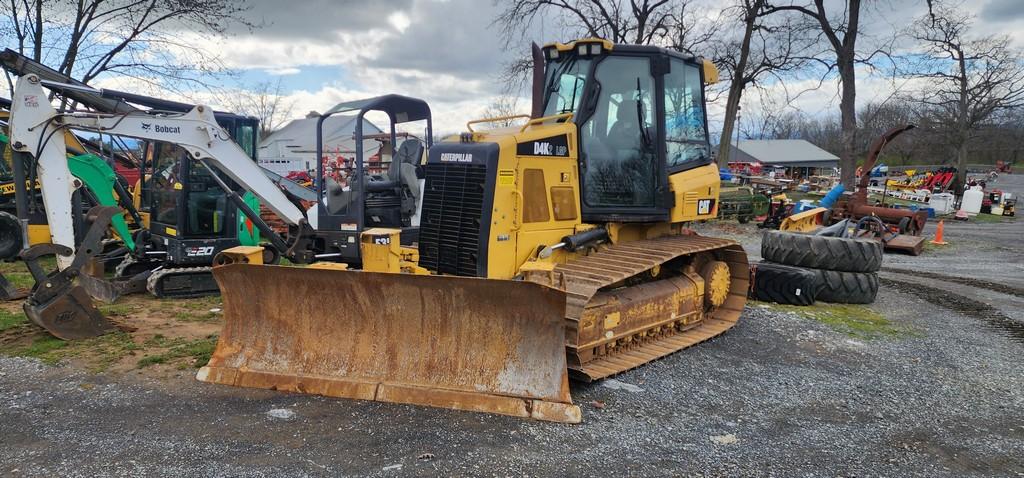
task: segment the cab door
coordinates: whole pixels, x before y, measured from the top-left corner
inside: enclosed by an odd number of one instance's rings
[[[664,163],[664,134],[659,122],[662,100],[658,92],[662,90],[661,75],[655,75],[652,60],[661,65],[660,57],[648,55],[614,54],[603,58],[596,64],[579,120],[580,148],[580,174],[582,185],[581,206],[584,220],[596,222],[611,221],[662,221],[668,218],[667,178]]]

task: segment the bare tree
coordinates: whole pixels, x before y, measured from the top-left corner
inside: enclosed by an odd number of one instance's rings
[[[704,15],[692,7],[693,0],[512,0],[500,3],[504,7],[492,23],[500,28],[508,48],[523,49],[530,44],[528,37],[534,24],[542,19],[562,33],[564,38],[596,37],[619,43],[663,46],[692,54],[707,49],[705,45],[713,39],[717,30],[714,21],[707,21]],[[529,56],[525,56],[506,65],[504,76],[511,92],[522,87],[530,71],[531,63]]]
[[[528,113],[519,107],[519,97],[509,94],[497,96],[488,107],[484,111],[483,118],[505,118],[491,123],[500,127],[507,127],[515,124],[522,123],[523,119],[509,118],[513,116]]]
[[[840,113],[842,133],[842,148],[840,154],[841,180],[848,188],[853,185],[856,162],[856,76],[855,65],[858,60],[857,49],[857,41],[861,28],[860,24],[862,4],[862,0],[844,0],[842,12],[835,16],[826,10],[823,0],[813,0],[812,3],[795,2],[787,5],[769,6],[768,12],[798,12],[818,27],[819,33],[832,52],[831,58],[823,56],[817,58],[826,68],[826,74],[834,70],[838,72],[841,89],[840,98]]]
[[[740,21],[742,33],[737,40],[720,42],[714,59],[730,79],[725,111],[725,116],[719,144],[719,163],[728,163],[731,139],[744,90],[766,76],[778,78],[785,72],[799,68],[805,61],[810,45],[803,33],[803,29],[786,18],[777,21],[780,15],[768,16],[773,11],[766,0],[740,0],[730,9]]]
[[[964,184],[970,142],[984,127],[996,121],[1000,113],[1024,106],[1024,56],[1020,50],[1012,46],[1011,38],[1003,35],[970,35],[973,18],[946,3],[934,1],[930,14],[920,18],[915,24],[912,36],[923,44],[922,61],[917,67],[916,77],[927,79],[927,86],[917,97],[931,114],[933,128],[945,131],[945,135],[955,153],[955,162],[958,172],[956,185]]]
[[[183,37],[182,33],[187,31],[201,34],[206,40],[226,33],[229,26],[238,25],[251,28],[256,26],[243,17],[249,7],[239,0],[3,0],[5,11],[0,18],[0,34],[6,44],[14,46],[18,52],[87,83],[107,71],[145,81],[165,89],[184,82],[203,83],[202,76],[223,70],[214,52]]]
[[[248,116],[253,116],[259,120],[261,137],[265,137],[280,128],[291,117],[294,106],[294,102],[288,99],[283,90],[282,81],[279,77],[275,83],[267,82],[260,82],[250,88],[231,92],[230,96],[223,98],[222,102],[235,113]]]

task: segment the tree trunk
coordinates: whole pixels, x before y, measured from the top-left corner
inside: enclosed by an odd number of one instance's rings
[[[44,25],[43,18],[43,0],[36,0],[35,5],[35,28],[33,42],[34,40],[33,59],[38,62],[42,62],[42,55],[43,25]]]
[[[731,153],[731,140],[734,136],[736,118],[743,88],[742,83],[738,81],[734,81],[730,86],[726,107],[723,128],[720,139],[720,146],[718,156],[718,164],[722,167],[727,167]]]
[[[740,48],[740,55],[733,73],[733,79],[729,89],[722,133],[720,139],[720,147],[718,157],[718,165],[727,167],[731,151],[730,144],[735,127],[736,118],[743,90],[746,83],[746,69],[749,57],[750,43],[758,11],[762,7],[763,1],[758,1],[752,6],[746,6],[745,25],[744,36]]]
[[[852,190],[855,182],[855,173],[857,160],[856,153],[856,133],[855,72],[852,50],[849,55],[840,55],[839,62],[839,68],[841,87],[841,99],[840,103],[842,138],[840,161],[841,174],[840,178],[842,183],[848,190]]]
[[[956,167],[957,171],[955,180],[953,184],[954,190],[954,194],[958,196],[962,195],[966,181],[966,168],[968,152],[968,146],[967,141],[961,139],[960,143],[957,147],[956,154]]]

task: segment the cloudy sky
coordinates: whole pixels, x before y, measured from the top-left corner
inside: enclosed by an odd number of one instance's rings
[[[388,0],[368,1],[346,0],[253,0],[249,18],[266,26],[253,31],[236,31],[214,47],[228,67],[240,72],[239,78],[225,85],[226,89],[281,79],[286,95],[294,105],[292,115],[299,118],[311,110],[323,111],[342,101],[392,92],[423,98],[431,104],[437,132],[457,132],[467,120],[479,117],[504,88],[500,76],[502,63],[524,51],[506,51],[497,29],[491,23],[500,8],[490,0]],[[964,2],[963,8],[975,14],[978,33],[1006,33],[1024,38],[1024,0],[973,0]],[[870,1],[869,30],[879,33],[905,29],[915,16],[925,13],[924,0]],[[787,106],[814,115],[832,114],[838,107],[835,82],[828,82],[818,91],[805,93]],[[908,87],[905,82],[878,75],[871,77],[865,69],[858,81],[859,102],[884,100],[895,89]],[[551,22],[538,25],[528,34],[540,43],[571,40]],[[790,92],[804,90],[818,82],[793,81],[785,86]],[[753,95],[744,111],[763,107]],[[720,109],[711,107],[712,121],[721,116]],[[529,108],[527,99],[519,102],[523,109]],[[706,0],[709,7],[721,4],[712,0]]]

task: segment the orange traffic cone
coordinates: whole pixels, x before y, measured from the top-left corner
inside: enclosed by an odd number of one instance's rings
[[[943,240],[944,224],[944,220],[940,220],[940,221],[937,227],[935,239],[929,242],[936,245],[945,245],[949,243]]]

